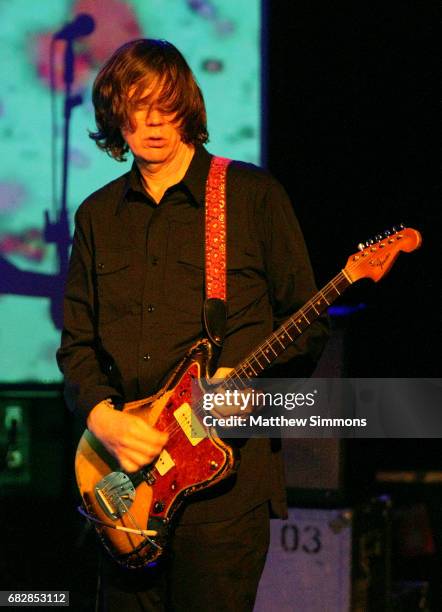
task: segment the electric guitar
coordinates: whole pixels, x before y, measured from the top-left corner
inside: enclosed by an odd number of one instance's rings
[[[205,389],[199,381],[209,378],[209,367],[212,357],[212,348],[207,339],[201,339],[191,350],[170,376],[164,387],[151,397],[125,404],[123,410],[139,416],[152,426],[169,433],[168,442],[156,460],[135,473],[123,473],[116,460],[87,429],[78,444],[75,464],[77,483],[84,503],[78,510],[93,523],[106,549],[119,564],[127,568],[135,568],[144,566],[160,557],[166,549],[174,517],[185,498],[195,492],[213,486],[233,473],[235,467],[235,457],[233,449],[216,435],[215,429],[203,427],[201,399]],[[232,371],[216,390],[221,390],[237,379],[242,383],[257,376],[309,327],[351,284],[365,277],[378,281],[389,271],[400,252],[411,252],[421,245],[421,237],[418,231],[402,226],[359,246],[359,251],[349,257],[346,266],[323,288],[267,338]]]

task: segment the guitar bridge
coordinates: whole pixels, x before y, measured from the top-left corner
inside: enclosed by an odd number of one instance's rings
[[[133,484],[127,475],[122,472],[111,472],[102,479],[95,487],[95,495],[98,502],[103,511],[111,518],[115,520],[119,518],[129,510],[135,498],[135,489]]]

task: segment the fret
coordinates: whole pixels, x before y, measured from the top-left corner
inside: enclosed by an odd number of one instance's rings
[[[260,369],[261,370],[265,368],[264,367],[258,359],[257,356],[259,352],[259,348],[253,352],[248,358],[248,361],[250,365],[250,367],[256,367],[256,363],[258,366],[258,371],[255,373],[258,374]],[[252,359],[253,361],[253,366],[252,363]]]
[[[337,296],[336,295],[336,290],[333,290],[334,292],[334,294],[330,293],[332,292],[332,289],[328,284],[323,290],[323,292],[324,296],[326,291],[329,293],[330,297],[330,302],[327,298],[326,300],[329,306],[332,302],[333,303]]]
[[[270,342],[268,341],[270,340],[266,340],[266,344],[270,347],[271,351],[276,355],[274,356],[278,356],[278,354],[273,348]]]
[[[274,335],[274,336],[278,341],[280,345],[281,345],[283,349],[286,349],[286,347],[282,342],[277,334]]]
[[[341,292],[345,290],[351,283],[346,277],[346,276],[342,274],[339,280],[339,286],[341,290]]]
[[[330,282],[335,290],[336,290],[339,295],[341,295],[341,293],[337,288],[334,283],[333,280],[331,281]]]
[[[351,283],[342,272],[336,276],[331,282],[332,283],[335,289],[339,294],[340,295]]]
[[[284,331],[288,336],[291,342],[293,342],[294,339],[290,334],[287,328],[283,326]]]
[[[295,313],[269,337],[231,373],[244,379],[251,379],[262,371],[298,337],[313,323],[321,313],[328,306],[351,284],[342,272],[341,272],[316,294],[305,306]]]
[[[296,328],[299,334],[302,334],[302,331],[297,324],[295,320],[293,320],[293,324]]]
[[[232,376],[225,379],[226,384],[228,381],[229,383],[229,384],[237,389],[238,389],[237,383],[235,383],[235,380],[241,380],[241,379],[234,376]],[[222,386],[224,386],[224,383],[222,383]]]
[[[257,374],[257,373],[253,368],[249,361],[248,360],[244,362],[246,365],[245,371],[247,375],[252,376],[256,376]],[[248,372],[249,368],[251,373]]]
[[[237,388],[239,385],[243,389],[247,388],[248,384],[247,382],[240,378],[237,378]]]
[[[317,317],[320,313],[314,308],[313,303],[312,301],[305,306],[303,310],[310,316],[313,318],[309,319],[309,324],[311,324]]]
[[[254,361],[258,363],[260,368],[263,369],[264,369],[269,361],[269,360],[265,355],[262,350],[258,349],[257,349],[253,355],[253,357]],[[263,365],[259,359],[258,360],[258,355],[260,355],[266,359],[267,363],[265,363],[264,361]]]
[[[292,341],[294,341],[300,334],[300,332],[296,325],[295,321],[292,319],[288,320],[285,325],[290,328]]]
[[[267,357],[266,351],[264,349],[260,349],[260,351],[263,356],[267,361],[269,363],[271,363],[271,359],[269,359],[268,355]],[[268,353],[268,349],[266,349],[267,351]]]
[[[330,305],[330,303],[327,299],[324,293],[323,292],[322,290],[319,294],[321,295],[327,304],[328,305]]]
[[[220,386],[224,389],[233,387],[239,390],[240,388],[245,389],[248,383],[244,382],[244,377],[240,375],[241,368],[237,368],[227,377],[224,380]]]
[[[241,381],[242,386],[244,384],[243,381],[248,379],[251,378],[251,375],[248,375],[246,370],[245,366],[243,366],[239,369],[241,370],[238,372],[237,380]]]

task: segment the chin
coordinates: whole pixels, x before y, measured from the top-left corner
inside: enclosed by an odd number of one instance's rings
[[[151,148],[149,151],[143,151],[137,158],[142,161],[149,163],[153,163],[165,161],[168,157],[169,152],[163,149],[154,151],[153,152]]]

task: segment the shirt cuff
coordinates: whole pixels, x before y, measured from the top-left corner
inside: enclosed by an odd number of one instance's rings
[[[74,392],[76,390],[65,388],[65,399],[71,411],[79,417],[85,426],[89,414],[95,406],[104,400],[109,399],[111,400],[115,408],[121,409],[123,401],[122,396],[112,387],[105,385],[98,385],[80,394]]]

